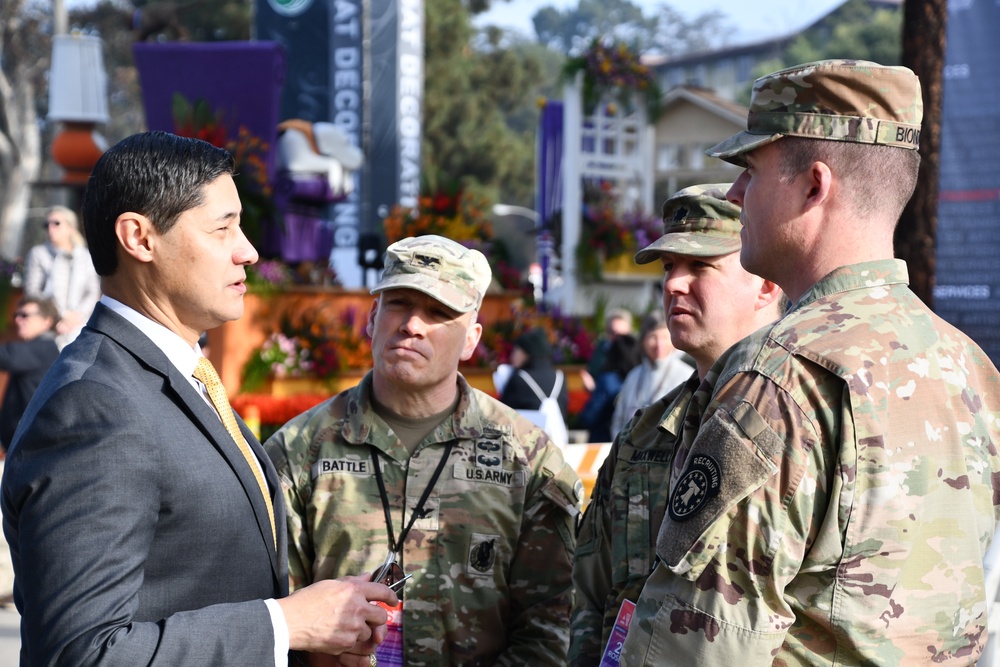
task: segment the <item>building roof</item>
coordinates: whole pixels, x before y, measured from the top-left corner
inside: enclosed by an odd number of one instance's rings
[[[702,108],[721,117],[725,118],[741,126],[745,124],[748,112],[747,107],[721,97],[711,90],[688,84],[675,86],[665,94],[662,100],[662,107],[664,111],[677,102],[683,100]]]

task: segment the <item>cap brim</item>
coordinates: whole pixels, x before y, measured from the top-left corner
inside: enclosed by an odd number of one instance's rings
[[[741,242],[739,238],[713,236],[703,233],[680,232],[663,235],[656,241],[636,253],[634,259],[637,264],[646,264],[660,259],[661,254],[666,252],[684,255],[703,257],[725,256],[741,249]]]
[[[433,298],[449,308],[459,313],[468,313],[477,309],[476,299],[472,299],[472,304],[455,301],[453,302],[442,298],[441,292],[442,284],[440,279],[436,277],[418,273],[408,273],[398,275],[385,279],[369,292],[374,295],[392,289],[412,289],[423,293]]]
[[[720,158],[725,161],[745,168],[748,166],[743,156],[749,152],[783,137],[784,135],[779,133],[771,134],[753,134],[747,131],[741,131],[706,151],[707,156]]]

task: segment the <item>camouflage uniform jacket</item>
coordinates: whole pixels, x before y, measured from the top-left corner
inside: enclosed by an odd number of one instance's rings
[[[975,664],[987,635],[982,561],[996,526],[1000,499],[1000,374],[971,339],[932,314],[907,287],[904,263],[890,260],[842,267],[815,284],[784,319],[737,344],[723,358],[716,391],[696,434],[683,432],[672,467],[668,508],[657,541],[658,564],[640,596],[621,662],[630,666],[679,664],[810,665]]]
[[[406,665],[563,665],[566,659],[571,591],[571,561],[575,544],[574,521],[579,511],[580,487],[578,478],[543,432],[494,399],[471,387],[459,376],[460,399],[455,414],[430,433],[411,455],[370,406],[371,373],[358,385],[291,420],[265,444],[280,475],[288,510],[290,588],[294,591],[314,581],[373,571],[383,560],[389,547],[383,506],[373,469],[372,452],[378,450],[396,540],[408,519],[451,442],[451,455],[425,505],[423,517],[417,519],[402,545],[401,565],[413,577],[404,588],[403,634]]]
[[[670,465],[672,461],[675,441],[681,431],[680,421],[698,383],[697,374],[637,413],[618,435],[598,474],[592,497],[580,524],[573,568],[575,595],[571,623],[570,666],[582,667],[599,665],[623,600],[635,601],[652,569],[655,553],[655,542],[665,509]]]

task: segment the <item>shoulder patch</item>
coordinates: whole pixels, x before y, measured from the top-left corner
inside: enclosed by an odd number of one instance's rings
[[[674,521],[685,521],[703,508],[710,498],[718,494],[721,486],[722,470],[718,463],[713,457],[703,454],[694,455],[687,469],[680,477],[670,498],[668,506],[669,514]]]
[[[472,575],[485,576],[492,575],[497,555],[497,549],[500,539],[498,535],[492,535],[473,533],[470,538],[469,559],[467,565],[467,572]]]

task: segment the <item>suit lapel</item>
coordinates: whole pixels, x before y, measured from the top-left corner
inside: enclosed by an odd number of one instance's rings
[[[163,376],[178,405],[202,431],[227,462],[242,486],[253,509],[259,533],[267,548],[275,577],[280,589],[287,591],[287,576],[283,573],[279,548],[284,547],[285,519],[280,482],[274,468],[258,441],[237,413],[236,418],[241,431],[263,470],[267,481],[275,515],[275,527],[279,545],[274,544],[267,510],[255,477],[242,453],[226,429],[214,408],[204,399],[152,341],[129,322],[99,302],[88,325],[113,339],[135,356],[153,372]],[[279,506],[283,507],[279,520]]]

